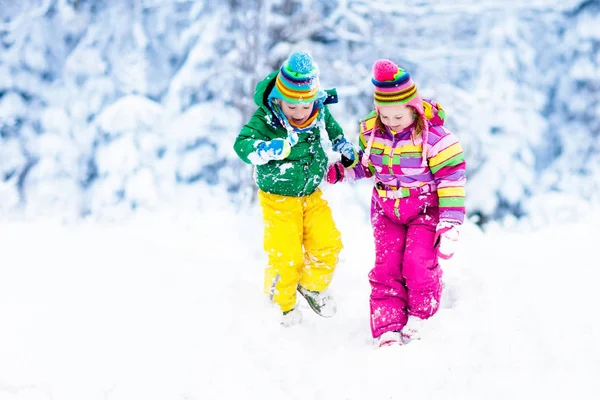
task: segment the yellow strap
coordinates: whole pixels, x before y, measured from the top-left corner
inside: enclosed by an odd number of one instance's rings
[[[400,199],[396,199],[394,206],[394,210],[395,214],[399,219],[400,217],[400,211],[399,209]]]

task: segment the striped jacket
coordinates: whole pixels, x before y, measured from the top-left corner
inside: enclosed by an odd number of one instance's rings
[[[460,223],[464,222],[465,214],[465,162],[462,148],[456,136],[442,126],[433,124],[428,120],[429,131],[426,136],[427,142],[423,150],[421,137],[412,140],[413,127],[410,127],[400,132],[373,130],[377,114],[373,112],[360,122],[359,146],[361,158],[371,139],[370,152],[366,166],[360,163],[353,167],[354,179],[375,176],[375,186],[382,197],[394,196],[396,198],[407,197],[415,193],[437,191],[439,201],[440,219]]]

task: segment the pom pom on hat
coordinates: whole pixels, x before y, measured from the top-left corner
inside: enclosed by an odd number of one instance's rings
[[[373,78],[377,81],[381,82],[388,81],[394,81],[399,77],[395,76],[399,73],[399,68],[396,64],[389,60],[385,59],[381,59],[376,61],[373,66]]]
[[[275,98],[283,100],[290,103],[309,103],[315,101],[321,94],[319,88],[319,71],[311,56],[305,52],[293,52],[283,64],[276,78],[275,84],[269,96],[271,99]]]
[[[300,76],[310,74],[315,69],[315,65],[311,57],[308,53],[302,52],[295,52],[290,55],[287,61],[287,70],[292,73],[296,74]]]
[[[412,80],[410,74],[390,60],[386,59],[380,59],[375,62],[373,66],[373,73],[372,82],[375,86],[374,101],[375,105],[378,106],[405,104],[415,107],[420,114],[423,112],[422,101],[417,91],[416,86]]]

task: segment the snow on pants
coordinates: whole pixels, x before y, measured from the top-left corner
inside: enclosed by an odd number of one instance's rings
[[[264,285],[265,293],[270,295],[273,301],[278,304],[283,312],[293,309],[296,303],[296,292],[298,284],[309,290],[322,292],[330,284],[342,246],[340,233],[336,227],[328,203],[323,199],[321,190],[317,189],[313,194],[302,197],[283,196],[259,191],[259,200],[262,208],[265,227],[264,232],[264,248],[268,257],[268,265],[265,271],[265,280]]]
[[[370,304],[372,336],[377,337],[387,331],[402,329],[407,322],[408,315],[413,315],[426,320],[438,311],[442,288],[441,281],[442,274],[434,247],[435,228],[439,219],[438,197],[436,193],[430,193],[415,195],[401,199],[381,198],[374,189],[371,206],[371,220],[374,234],[376,255],[374,268],[368,273],[371,286]]]

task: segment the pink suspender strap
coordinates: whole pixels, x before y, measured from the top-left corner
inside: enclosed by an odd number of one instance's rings
[[[368,168],[368,164],[371,150],[374,140],[374,138],[376,130],[376,126],[375,125],[371,131],[371,135],[368,142],[367,146],[365,149],[365,151],[361,160],[362,165],[366,168]]]

